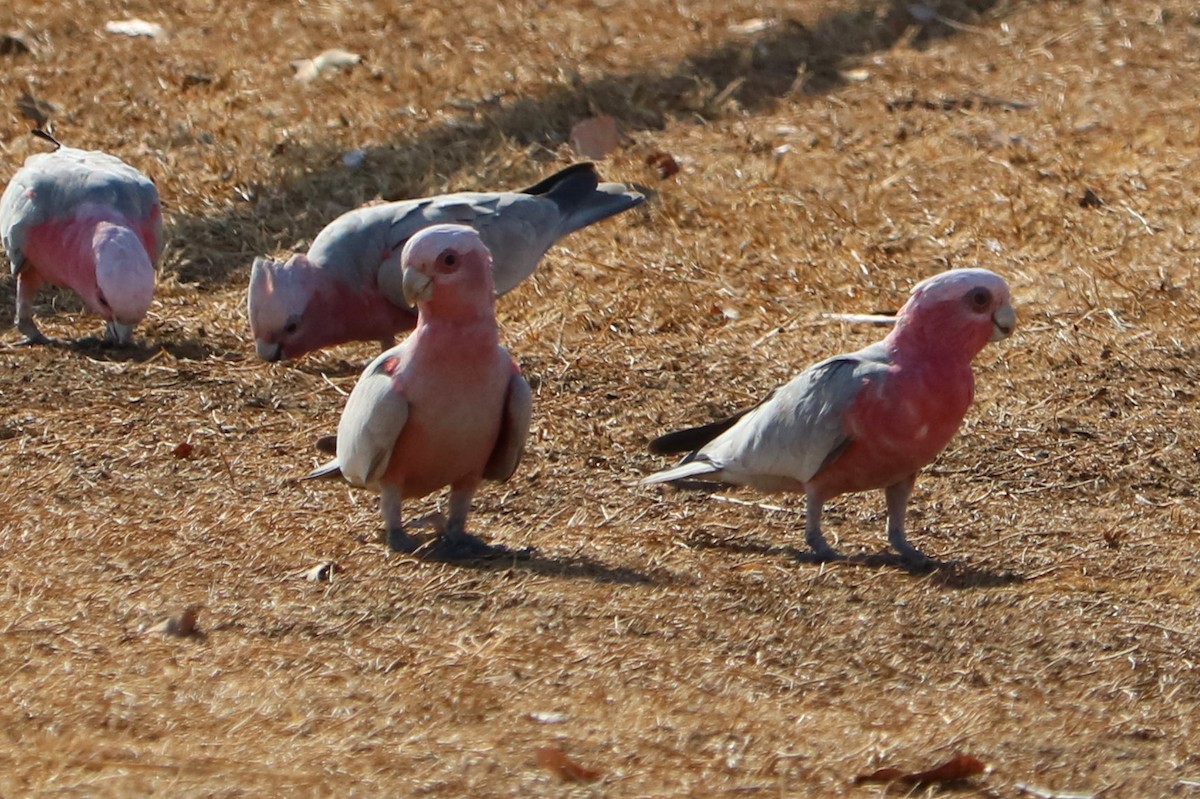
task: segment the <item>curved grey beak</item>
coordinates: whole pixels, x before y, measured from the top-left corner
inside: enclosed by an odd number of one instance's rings
[[[430,277],[412,268],[403,270],[402,277],[402,289],[405,300],[411,307],[416,307],[418,303],[428,301],[433,296],[433,285]]]
[[[989,341],[997,341],[1007,337],[1012,333],[1016,325],[1016,313],[1011,304],[1005,304],[994,312],[992,316],[993,322],[993,330]]]
[[[282,345],[277,343],[267,341],[260,339],[256,339],[255,344],[257,353],[260,358],[267,361],[278,361],[282,359]]]

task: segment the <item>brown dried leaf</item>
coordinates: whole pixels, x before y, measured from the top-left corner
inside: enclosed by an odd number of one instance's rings
[[[326,435],[318,438],[315,443],[316,449],[323,454],[332,455],[336,455],[337,439],[336,435]]]
[[[536,758],[539,765],[554,774],[561,780],[567,782],[589,782],[597,780],[602,776],[602,772],[582,766],[565,754],[562,749],[556,746],[544,746],[537,749]]]
[[[646,156],[645,161],[646,164],[656,170],[661,179],[666,179],[672,177],[680,171],[680,167],[676,160],[668,153],[660,151],[656,151]]]
[[[884,768],[868,774],[860,774],[853,779],[854,784],[899,782],[907,785],[922,786],[954,782],[983,774],[987,768],[982,761],[972,756],[960,754],[934,768],[918,772],[907,772],[897,768]]]
[[[0,35],[0,55],[10,55],[15,56],[29,54],[33,53],[33,46],[30,39],[23,33],[19,31],[11,31]]]
[[[146,629],[145,634],[160,634],[178,637],[199,637],[204,635],[197,625],[198,615],[203,606],[198,604],[189,606],[179,614],[168,618]]]
[[[194,447],[190,442],[185,441],[178,444],[172,451],[173,456],[180,459],[185,459],[191,456],[194,451]]]
[[[570,139],[573,147],[581,156],[593,160],[602,160],[616,149],[619,144],[619,134],[616,120],[610,115],[602,115],[578,122],[571,130]]]
[[[316,565],[308,569],[304,573],[304,578],[309,581],[314,582],[331,582],[335,574],[344,571],[343,567],[332,561],[328,561]]]

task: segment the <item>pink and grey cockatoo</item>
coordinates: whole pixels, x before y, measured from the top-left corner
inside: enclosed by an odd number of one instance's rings
[[[513,474],[522,455],[530,427],[532,394],[515,361],[499,343],[490,255],[478,232],[469,226],[444,224],[425,228],[410,237],[402,250],[398,280],[406,302],[417,308],[417,327],[401,344],[382,353],[367,366],[348,399],[338,427],[335,459],[306,476],[310,478],[342,474],[352,485],[379,490],[389,546],[394,551],[413,552],[418,542],[404,529],[401,508],[403,499],[423,497],[445,486],[451,487],[447,525],[431,554],[442,559],[483,556],[498,551],[465,531],[473,494],[483,479],[504,482]]]
[[[35,325],[31,301],[41,285],[47,283],[75,290],[91,311],[107,320],[106,341],[127,345],[135,325],[143,319],[153,298],[156,266],[164,245],[160,200],[153,181],[113,155],[61,146],[55,151],[29,157],[0,197],[0,238],[8,254],[17,283],[17,328],[27,337],[23,343],[38,344],[51,342]]]
[[[917,284],[886,338],[854,353],[833,357],[810,367],[755,407],[705,426],[670,433],[650,442],[652,453],[689,453],[677,466],[644,478],[645,485],[691,479],[750,486],[768,492],[805,492],[807,502],[806,541],[819,561],[841,557],[825,540],[820,523],[824,502],[841,494],[879,488],[886,492],[888,541],[911,566],[927,567],[933,562],[906,540],[905,515],[917,473],[937,456],[956,433],[974,398],[973,358],[987,343],[1010,336],[1017,321],[1008,286],[1001,277],[984,269],[963,269],[942,273]]]
[[[492,256],[494,289],[501,296],[533,273],[545,252],[565,235],[643,203],[644,196],[621,183],[600,183],[593,163],[577,163],[522,191],[486,193],[457,193],[359,208],[339,216],[316,237],[306,255],[294,255],[285,262],[267,258],[254,260],[248,293],[248,316],[259,356],[267,361],[294,359],[310,351],[350,341],[376,340],[390,347],[396,334],[413,328],[416,314],[402,294],[401,255],[406,241],[419,230],[434,224],[453,223],[475,227]]]

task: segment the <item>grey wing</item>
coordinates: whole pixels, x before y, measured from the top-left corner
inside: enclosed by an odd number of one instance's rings
[[[369,364],[352,391],[339,423],[336,442],[337,463],[346,479],[356,486],[373,487],[377,484],[388,464],[395,444],[407,420],[409,407],[407,400],[395,385],[388,362],[403,357],[402,344],[383,353]]]
[[[514,374],[510,379],[499,436],[482,475],[487,479],[499,482],[507,481],[514,472],[522,457],[530,428],[532,407],[532,393],[528,382],[519,374]]]
[[[544,253],[563,235],[563,215],[555,203],[542,197],[513,192],[461,193],[434,198],[419,210],[419,223],[413,230],[403,230],[405,240],[420,228],[433,224],[454,223],[469,225],[475,228],[492,255],[494,288],[497,296],[505,294],[534,272]]]
[[[81,204],[90,203],[114,207],[136,223],[155,220],[155,246],[150,258],[156,263],[164,246],[157,189],[150,179],[118,158],[104,153],[64,147],[54,152],[31,156],[13,179],[0,202],[0,232],[16,271],[24,260],[24,245],[30,230],[40,223],[72,215]]]
[[[24,263],[24,248],[30,229],[41,221],[37,216],[38,210],[33,200],[27,174],[23,170],[19,170],[9,183],[0,199],[0,239],[10,260],[13,274],[18,272]]]
[[[719,465],[725,476],[738,482],[750,482],[749,477],[776,476],[807,482],[840,454],[853,440],[844,425],[844,416],[868,380],[885,380],[889,365],[884,348],[874,345],[856,353],[835,357],[814,365],[777,391],[771,399],[740,419],[736,425],[697,453]]]

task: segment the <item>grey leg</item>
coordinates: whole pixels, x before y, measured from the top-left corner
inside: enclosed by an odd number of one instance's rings
[[[469,487],[462,486],[452,487],[449,500],[449,514],[446,526],[438,542],[430,554],[435,558],[445,560],[455,560],[488,557],[504,552],[504,547],[492,547],[466,531],[466,522],[477,482],[472,482]]]
[[[40,280],[30,277],[25,271],[17,274],[17,302],[16,325],[19,331],[27,337],[19,344],[25,345],[49,344],[54,342],[41,333],[33,319],[32,301],[33,297],[40,285]]]
[[[907,507],[915,482],[916,475],[914,474],[886,488],[885,493],[887,504],[887,530],[889,542],[907,563],[916,568],[930,568],[937,563],[907,542],[905,531],[905,522]]]
[[[806,516],[806,542],[813,553],[817,561],[826,562],[839,559],[844,557],[828,544],[821,529],[821,522],[824,500],[814,492],[806,490],[807,507]]]
[[[403,525],[401,491],[398,487],[390,485],[384,485],[381,490],[381,508],[385,520],[388,546],[392,551],[410,553],[415,551],[419,542],[408,534]]]

